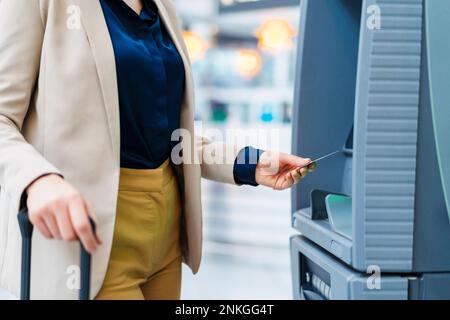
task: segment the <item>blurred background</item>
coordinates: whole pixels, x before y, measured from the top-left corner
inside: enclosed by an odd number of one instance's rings
[[[263,148],[274,148],[290,153],[291,141],[291,118],[293,103],[297,40],[300,13],[299,0],[173,0],[183,24],[185,40],[188,46],[193,67],[196,86],[196,119],[204,129],[213,128],[224,132],[228,129],[241,129],[241,132],[277,133],[270,146],[264,141],[249,138],[248,143]],[[289,236],[294,233],[290,227],[290,191],[278,192],[262,188],[226,186],[204,180],[203,186],[204,230],[205,237],[203,262],[199,274],[194,277],[187,267],[183,273],[183,299],[292,299],[289,249]]]

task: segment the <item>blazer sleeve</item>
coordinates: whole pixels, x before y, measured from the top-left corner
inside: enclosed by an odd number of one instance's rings
[[[38,76],[44,31],[43,22],[41,18],[40,0],[0,0],[0,7],[0,152],[0,184],[2,192],[6,192],[18,206],[21,196],[28,185],[41,176],[51,173],[60,174],[58,170],[47,161],[32,145],[27,142],[21,132],[24,121],[26,117],[36,82]]]
[[[235,161],[239,153],[243,148],[237,145],[231,145],[220,142],[212,141],[204,137],[196,136],[196,149],[198,153],[201,167],[202,177],[210,180],[237,185],[237,183],[234,178],[234,169]]]

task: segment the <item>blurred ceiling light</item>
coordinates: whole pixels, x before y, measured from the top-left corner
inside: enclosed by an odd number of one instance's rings
[[[293,39],[297,33],[296,29],[294,28],[288,20],[282,19],[271,19],[266,21],[257,29],[255,34],[258,39],[258,45],[260,49],[274,53],[284,49],[293,48]]]
[[[249,78],[253,77],[257,75],[261,72],[263,63],[262,57],[258,51],[253,49],[242,49],[238,51],[237,62],[237,69],[240,75],[245,76],[243,77]]]
[[[194,32],[190,31],[183,31],[183,37],[186,44],[191,62],[193,63],[202,59],[208,47],[208,46],[205,40],[198,34]]]

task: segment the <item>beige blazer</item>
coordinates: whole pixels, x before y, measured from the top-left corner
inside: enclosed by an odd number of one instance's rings
[[[112,243],[119,180],[120,158],[119,106],[114,52],[99,0],[0,0],[0,286],[19,296],[21,239],[16,216],[23,191],[33,180],[47,173],[58,173],[80,190],[92,204],[99,220],[99,231],[104,243],[93,257],[91,297],[95,297],[104,279]],[[183,153],[184,164],[176,168],[184,204],[183,225],[183,248],[185,261],[195,273],[199,269],[202,241],[202,227],[200,177],[233,184],[233,160],[240,149],[197,138],[183,140],[183,149],[193,151]],[[79,244],[46,240],[36,231],[33,238],[31,298],[36,299],[77,299],[77,266],[79,262]],[[161,16],[185,63],[186,81],[185,98],[181,113],[181,127],[193,134],[194,88],[188,56],[174,8],[170,0],[155,0]],[[199,164],[204,157],[206,149],[215,156],[218,164]]]

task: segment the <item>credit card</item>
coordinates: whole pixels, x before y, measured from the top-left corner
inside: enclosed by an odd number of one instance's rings
[[[317,163],[324,160],[334,156],[342,152],[342,150],[339,150],[335,151],[323,156],[312,161],[312,163]]]

